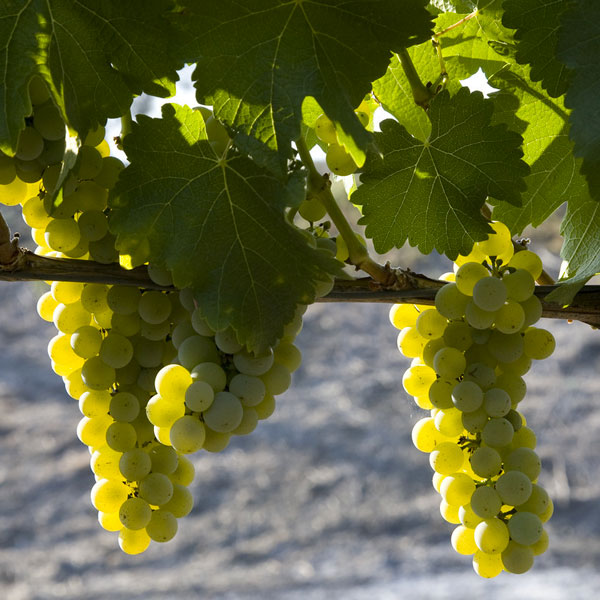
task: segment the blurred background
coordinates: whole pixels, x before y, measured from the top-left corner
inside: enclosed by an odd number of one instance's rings
[[[482,580],[473,572],[469,558],[455,553],[450,544],[451,527],[439,515],[439,496],[432,487],[428,457],[411,446],[411,426],[424,414],[402,390],[401,377],[409,362],[396,351],[396,332],[389,323],[387,305],[317,304],[309,307],[298,343],[304,358],[289,391],[278,398],[276,413],[249,436],[234,439],[224,453],[193,456],[197,476],[191,487],[196,505],[171,543],[154,544],[141,556],[125,556],[118,548],[117,535],[100,529],[89,496],[94,479],[89,467],[89,454],[74,433],[80,416],[76,402],[66,395],[62,381],[51,370],[45,347],[55,328],[37,317],[35,305],[44,283],[0,283],[0,598],[8,600],[69,599],[77,600],[194,598],[228,600],[354,600],[439,599],[462,598],[572,600],[595,597],[600,590],[600,417],[598,390],[600,367],[600,333],[580,323],[541,321],[557,338],[557,350],[551,358],[535,364],[526,376],[528,394],[520,407],[537,435],[543,469],[539,480],[555,501],[555,513],[548,525],[551,546],[529,573],[518,576],[503,574],[493,580]],[[548,271],[556,277],[559,265],[558,215],[542,228],[528,232]],[[434,277],[450,269],[450,261],[436,255],[424,257],[409,247],[382,258]],[[1,208],[13,231],[27,232],[17,210]]]

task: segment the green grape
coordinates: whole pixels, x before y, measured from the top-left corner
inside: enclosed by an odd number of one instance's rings
[[[209,452],[214,453],[222,452],[228,445],[231,438],[232,433],[224,433],[216,432],[206,427],[206,436],[203,447],[204,450]]]
[[[80,357],[84,359],[89,359],[98,354],[102,343],[102,335],[98,329],[90,325],[86,325],[79,328],[71,335],[70,344],[74,352]]]
[[[227,376],[224,370],[218,364],[211,362],[205,362],[195,366],[191,372],[192,381],[204,381],[210,385],[215,393],[223,391],[227,384]]]
[[[432,384],[436,379],[436,374],[433,369],[425,365],[416,365],[406,370],[403,376],[402,383],[405,390],[408,394],[415,396],[420,396],[427,393]]]
[[[132,360],[128,365],[122,368],[116,370],[116,376],[115,380],[118,387],[136,384],[136,383],[141,372],[141,368],[137,362]]]
[[[523,512],[519,511],[512,516],[508,523],[509,532],[512,540],[525,546],[530,546],[538,542],[542,535],[543,529],[542,523],[538,516],[530,512]]]
[[[533,295],[535,287],[535,281],[531,274],[526,269],[518,269],[515,271],[504,275],[503,281],[507,290],[508,298],[518,302],[523,302]]]
[[[472,495],[470,501],[470,505],[472,510],[475,514],[483,519],[488,519],[496,516],[500,511],[502,504],[502,499],[496,490],[490,487],[484,486],[479,486]]]
[[[514,449],[521,447],[526,447],[531,449],[535,449],[537,442],[536,436],[532,429],[523,425],[515,434],[511,443],[511,447]]]
[[[79,149],[75,170],[80,180],[88,180],[98,176],[102,168],[102,156],[98,150],[91,146],[82,145]]]
[[[551,517],[554,511],[554,507],[553,503],[551,499],[549,499],[548,506],[546,510],[542,513],[539,514],[540,520],[544,523],[548,521]]]
[[[358,168],[352,157],[342,146],[332,142],[328,147],[326,155],[326,162],[329,169],[338,176],[347,176],[353,174]]]
[[[525,312],[520,304],[512,300],[508,300],[497,312],[495,318],[495,328],[500,332],[507,334],[511,334],[520,331],[525,323]]]
[[[446,438],[436,429],[434,419],[430,417],[421,418],[413,427],[412,432],[412,440],[415,447],[422,452],[431,453],[438,444],[446,440]]]
[[[549,538],[548,534],[546,530],[542,530],[542,534],[539,540],[534,544],[530,546],[534,556],[537,556],[544,553],[548,549],[549,543]]]
[[[107,285],[101,284],[88,283],[84,285],[80,298],[81,303],[85,310],[91,313],[100,313],[108,311],[107,294],[109,289]]]
[[[91,500],[93,505],[96,510],[108,513],[117,512],[128,496],[130,491],[129,487],[120,481],[116,480],[100,479],[93,486],[91,492]]]
[[[50,220],[50,219],[44,207],[44,201],[38,194],[25,201],[22,208],[22,214],[24,222],[32,228],[45,229]]]
[[[483,399],[483,392],[481,389],[475,382],[464,380],[454,386],[451,397],[454,405],[459,411],[466,412],[471,412],[476,410],[482,405]]]
[[[541,360],[549,357],[554,351],[556,344],[554,337],[549,331],[540,328],[530,327],[525,331],[523,339],[524,343],[524,353],[529,357],[535,360]]]
[[[120,531],[124,527],[120,521],[119,517],[118,512],[114,513],[106,513],[99,511],[98,514],[98,520],[101,527],[107,531],[114,532]]]
[[[473,566],[475,573],[484,578],[491,578],[495,577],[501,573],[503,569],[503,565],[500,554],[491,554],[480,551],[476,551],[473,557]]]
[[[178,352],[178,359],[182,366],[191,371],[198,364],[206,362],[220,362],[220,357],[216,346],[212,338],[195,335],[187,338],[179,345]]]
[[[452,396],[453,390],[457,383],[457,382],[442,378],[438,378],[433,382],[429,388],[429,392],[428,396],[431,403],[435,408],[442,409],[450,408],[454,406]]]
[[[506,548],[501,555],[502,562],[504,569],[508,572],[516,574],[521,574],[526,572],[533,566],[534,560],[534,555],[532,549],[522,545],[514,541],[510,541]]]
[[[106,311],[100,312],[95,312],[93,315],[93,320],[92,324],[97,327],[101,329],[107,330],[111,329],[113,312],[108,309]]]
[[[214,399],[214,392],[211,386],[207,383],[203,381],[193,381],[185,391],[185,404],[192,412],[202,412],[210,407]],[[241,375],[235,375],[229,387],[232,391],[233,380]],[[264,384],[259,380],[262,385],[264,390]],[[260,400],[264,397],[264,392]]]
[[[473,555],[477,550],[477,546],[474,537],[474,530],[465,527],[460,525],[454,529],[451,538],[451,542],[452,546],[457,553],[464,555]]]
[[[126,452],[134,448],[137,441],[137,436],[135,428],[129,422],[112,422],[106,430],[106,444],[110,447],[120,452]]]
[[[14,159],[0,152],[0,189],[14,181],[16,176]]]
[[[470,529],[474,529],[483,519],[483,518],[475,514],[472,509],[470,503],[469,504],[465,504],[460,507],[459,508],[458,512],[460,523],[464,526]]]
[[[137,342],[134,348],[134,357],[141,367],[150,368],[159,367],[162,363],[164,342],[160,341],[155,341],[145,340],[140,338]]]
[[[314,198],[302,201],[298,209],[300,216],[311,223],[321,221],[326,216],[327,212],[322,203],[318,199]]]
[[[528,327],[534,324],[541,318],[543,309],[541,302],[536,296],[532,296],[528,299],[520,303],[524,311],[525,316],[524,323],[523,327]]]
[[[472,291],[473,302],[476,306],[485,311],[494,312],[500,309],[504,304],[507,298],[507,290],[502,280],[492,276],[487,276],[478,280],[475,284]]]
[[[491,418],[484,427],[481,433],[481,438],[483,442],[489,446],[496,448],[500,448],[508,445],[512,440],[514,434],[514,430],[510,422],[504,418]]]
[[[67,219],[56,219],[49,221],[45,229],[44,237],[47,245],[54,250],[61,252],[71,250],[79,244],[81,236],[78,224],[74,220],[66,218]]]
[[[458,471],[461,469],[464,461],[464,455],[462,449],[456,443],[443,441],[437,444],[430,454],[429,461],[433,470],[441,474],[449,475]]]
[[[106,441],[105,437],[107,428],[113,423],[113,419],[108,414],[102,414],[91,418],[83,417],[79,422],[77,428],[77,436],[83,444],[94,448],[106,445]]]
[[[497,518],[487,518],[475,527],[474,533],[475,543],[480,550],[489,554],[498,554],[504,551],[508,545],[509,541],[509,532],[505,523]]]
[[[67,305],[62,304],[58,304],[53,314],[53,322],[57,329],[63,333],[67,334],[71,334],[84,325],[89,325],[91,320],[91,315],[82,306],[80,302],[74,302]]]
[[[161,506],[165,504],[172,498],[173,492],[173,485],[167,475],[160,473],[151,473],[139,481],[139,496],[145,500],[150,504],[154,506]]]
[[[324,114],[322,114],[316,119],[314,127],[316,136],[322,141],[328,144],[337,144],[338,140],[335,124]]]
[[[95,210],[104,210],[107,205],[108,193],[107,189],[103,188],[94,181],[82,181],[77,184],[77,188],[71,194],[78,209],[82,211]]]
[[[182,486],[190,486],[195,476],[195,469],[192,462],[184,456],[180,455],[179,454],[177,467],[173,473],[169,475],[173,485],[178,484]]]
[[[448,379],[456,379],[464,373],[466,366],[466,361],[463,353],[455,348],[447,347],[438,351],[434,357],[433,363],[435,371],[440,377]]]
[[[129,339],[117,333],[110,331],[103,340],[100,348],[99,355],[104,363],[116,369],[126,366],[131,360],[133,356],[133,347]]]
[[[80,299],[84,284],[76,282],[70,282],[54,281],[51,285],[51,292],[54,298],[58,303],[69,304],[75,302]]]
[[[53,314],[55,310],[59,303],[55,300],[50,291],[48,291],[41,296],[38,300],[37,305],[37,311],[40,317],[44,320],[49,322],[53,322]]]
[[[147,452],[140,448],[133,448],[121,454],[119,461],[119,471],[126,480],[133,481],[138,481],[144,478],[150,473],[152,465],[151,459]]]
[[[122,551],[127,554],[132,555],[140,554],[146,550],[150,544],[151,540],[145,529],[133,530],[123,527],[119,533],[119,545]]]
[[[95,356],[86,360],[82,368],[82,378],[86,386],[93,390],[107,390],[113,385],[115,378],[115,372],[114,368],[104,363],[100,357]]]
[[[533,483],[532,486],[531,494],[525,502],[516,506],[517,510],[520,511],[533,513],[539,516],[544,514],[552,504],[549,496],[545,489],[537,484]]]
[[[491,327],[494,322],[496,314],[495,312],[486,311],[478,306],[472,301],[470,301],[465,308],[465,316],[468,324],[475,329],[487,329]]]
[[[155,445],[150,448],[149,455],[152,462],[152,471],[169,475],[174,472],[177,467],[178,461],[178,456],[176,451],[171,447],[163,445]]]
[[[525,397],[527,388],[526,384],[522,377],[509,372],[505,372],[500,374],[499,374],[496,380],[495,386],[504,390],[509,394],[513,406],[515,406]]]
[[[183,321],[174,327],[171,336],[171,340],[175,348],[178,349],[183,341],[190,337],[194,336],[196,332],[192,325],[189,321]]]
[[[256,429],[259,420],[257,411],[252,408],[244,406],[242,419],[238,427],[231,432],[234,435],[247,435],[251,433]]]
[[[527,373],[530,368],[532,363],[532,359],[523,354],[522,354],[520,358],[514,361],[506,363],[499,363],[498,366],[501,371],[510,375],[515,376],[521,376]]]
[[[109,308],[115,313],[124,315],[128,315],[137,311],[141,296],[141,291],[136,287],[115,285],[108,290],[106,300]]]
[[[33,105],[39,105],[44,103],[50,98],[50,94],[46,85],[42,77],[36,74],[30,79],[28,89],[29,96]]]
[[[429,367],[433,368],[433,360],[436,353],[443,348],[452,344],[447,344],[444,337],[430,340],[423,346],[421,356],[423,363]],[[452,325],[452,323],[448,326]]]
[[[262,354],[256,355],[247,352],[243,350],[233,355],[233,363],[240,373],[252,376],[259,376],[264,374],[270,369],[274,362],[274,358],[272,349],[269,349]]]
[[[89,389],[83,382],[81,378],[81,368],[72,370],[68,375],[62,377],[67,394],[77,401],[83,393],[88,391]]]
[[[509,471],[502,474],[495,484],[495,488],[504,503],[511,506],[516,506],[525,503],[530,497],[532,490],[532,484],[527,475],[519,471]]]
[[[124,422],[131,422],[136,418],[140,411],[140,407],[138,399],[134,394],[127,392],[119,392],[111,398],[109,413],[115,421]]]
[[[240,425],[243,415],[243,407],[238,397],[229,392],[217,392],[215,396],[213,403],[203,414],[204,421],[209,428],[219,433],[228,433],[234,430]]]
[[[219,331],[214,334],[214,340],[217,347],[220,351],[229,354],[234,354],[242,350],[243,346],[238,341],[235,332],[230,328]]]
[[[65,138],[66,127],[62,117],[55,105],[51,103],[48,103],[35,109],[33,120],[33,124],[35,129],[47,140],[61,140]]]
[[[29,195],[29,185],[16,177],[15,179],[7,184],[0,185],[0,204],[3,204],[7,206],[15,206],[23,202]]]
[[[177,402],[172,400],[168,400],[157,394],[150,399],[145,407],[148,420],[154,425],[161,427],[170,427],[174,422],[185,414],[185,405],[181,402]]]
[[[111,312],[111,328],[113,332],[117,333],[130,338],[136,335],[141,330],[141,320],[138,314],[136,313],[125,315]]]
[[[473,342],[472,333],[472,328],[466,323],[462,321],[451,321],[447,326],[443,334],[443,338],[445,345],[455,348],[464,352],[470,348]]]
[[[535,481],[538,477],[541,471],[541,462],[539,457],[532,449],[523,447],[513,450],[505,459],[504,470],[508,472],[514,470],[519,471],[527,475],[531,481]]]
[[[522,427],[523,423],[521,415],[515,410],[511,409],[505,417],[511,424],[516,432]],[[511,444],[514,443],[515,437],[514,435]]]
[[[48,354],[52,361],[58,364],[73,365],[73,368],[77,368],[83,364],[82,359],[75,354],[70,346],[70,339],[68,334],[58,334],[52,338],[48,344]]]
[[[194,332],[202,336],[210,337],[215,335],[215,333],[210,327],[202,315],[199,308],[195,308],[192,313],[191,318],[191,323],[187,322],[181,323],[182,326],[185,325],[185,327],[191,331],[190,335],[194,335]]]
[[[491,388],[485,392],[484,396],[483,405],[486,412],[490,417],[497,418],[506,416],[511,409],[511,399],[508,393],[504,390],[500,388]]]
[[[467,296],[472,296],[473,294],[474,287],[478,281],[489,276],[488,270],[481,263],[468,262],[459,267],[456,273],[456,287],[461,293]]]
[[[107,391],[98,391],[90,390],[84,392],[79,399],[79,409],[82,414],[87,417],[93,417],[107,414],[110,406],[111,394]]]
[[[477,362],[468,364],[465,373],[464,379],[467,381],[471,381],[475,383],[484,390],[491,388],[496,382],[496,377],[494,369],[482,363]]]
[[[441,494],[445,501],[450,505],[459,506],[469,503],[471,497],[475,490],[475,483],[470,476],[460,472],[449,475],[442,481],[440,489]]]
[[[173,496],[162,508],[172,514],[177,518],[182,518],[186,516],[191,512],[194,503],[192,494],[185,486],[175,482],[173,482]]]
[[[138,312],[141,318],[147,322],[153,324],[160,324],[168,318],[172,307],[169,299],[167,295],[157,291],[144,292],[139,301],[138,308]]]
[[[293,344],[289,342],[279,342],[274,349],[274,361],[282,365],[288,369],[288,371],[293,372],[298,369],[301,364],[302,358],[301,351]]]
[[[157,374],[155,383],[157,392],[164,398],[169,401],[175,402],[183,402],[185,397],[185,393],[187,389],[192,383],[192,377],[189,371],[184,366],[171,364],[164,367]]]
[[[475,474],[484,478],[488,478],[496,476],[500,472],[502,465],[502,459],[499,453],[494,449],[490,447],[483,447],[483,446],[476,449],[471,456],[470,459],[471,468]]]
[[[20,132],[15,155],[16,158],[26,161],[32,161],[38,158],[41,154],[44,148],[44,140],[38,131],[32,127],[28,126]]]
[[[167,320],[159,324],[150,324],[142,320],[139,323],[140,326],[139,331],[141,336],[146,339],[154,341],[164,340],[169,334],[171,329],[171,325]]]
[[[486,256],[494,256],[501,260],[504,265],[509,262],[514,253],[514,248],[510,231],[506,225],[498,221],[494,221],[489,224],[495,232],[488,235],[488,239],[476,243],[477,249]]]
[[[121,474],[119,468],[119,462],[122,454],[105,445],[104,445],[93,452],[90,460],[90,466],[93,472],[98,478],[111,479],[121,479]]]
[[[459,435],[463,432],[462,417],[462,413],[454,408],[449,408],[447,409],[439,410],[435,416],[434,421],[437,429],[444,435],[451,438]]]
[[[460,522],[458,516],[458,506],[449,504],[446,500],[442,499],[440,503],[440,513],[443,518],[448,522],[453,524],[457,524]]]
[[[143,499],[136,497],[130,497],[121,506],[119,510],[119,518],[123,526],[131,530],[139,530],[144,528],[150,521],[153,512],[148,503]]]
[[[410,358],[414,358],[420,356],[423,352],[424,347],[427,342],[427,340],[420,335],[416,329],[416,327],[405,327],[398,333],[397,344],[398,348],[403,355]]]
[[[204,445],[206,434],[205,426],[197,417],[189,415],[185,415],[176,420],[172,425],[170,429],[170,441],[172,445],[179,453],[190,454],[200,450]]]
[[[416,321],[421,312],[412,304],[396,304],[391,307],[389,314],[389,319],[391,323],[396,329],[401,330],[409,327],[414,328],[416,325]]]
[[[429,340],[439,338],[443,336],[448,320],[435,309],[428,309],[422,312],[421,312],[416,321],[416,328],[418,333],[423,337]]]
[[[149,522],[146,527],[146,531],[151,539],[157,542],[166,542],[172,539],[176,534],[178,526],[177,524],[177,520],[173,514],[166,510],[161,509],[152,512],[152,515]]]
[[[18,158],[15,158],[15,171],[18,178],[26,183],[31,184],[39,182],[42,178],[42,175],[45,165],[41,163],[39,159],[32,161],[24,161]]]
[[[543,268],[541,259],[533,252],[525,249],[524,251],[516,252],[508,264],[508,266],[517,269],[522,269],[528,271],[532,276],[534,280],[537,280],[541,275]]]
[[[88,132],[83,142],[84,145],[93,147],[97,146],[104,140],[105,134],[105,129],[102,125],[98,124],[96,127]]]
[[[102,211],[96,210],[87,210],[81,214],[78,220],[78,223],[81,235],[88,241],[99,241],[108,233],[108,221],[106,216]]]

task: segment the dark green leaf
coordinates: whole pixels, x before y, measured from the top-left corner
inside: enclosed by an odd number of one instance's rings
[[[325,252],[311,248],[302,234],[285,221],[284,206],[298,202],[305,192],[303,173],[292,176],[286,186],[277,178],[245,157],[234,156],[222,161],[216,156],[207,140],[202,116],[189,108],[165,105],[162,120],[142,116],[124,142],[131,165],[123,171],[112,197],[111,230],[118,235],[117,246],[131,253],[142,243],[149,243],[151,261],[169,268],[178,287],[191,286],[209,323],[217,330],[232,326],[249,349],[261,349],[281,336],[284,324],[291,320],[297,304],[313,301],[315,281],[339,270],[339,264]]]
[[[468,253],[475,241],[485,238],[489,228],[479,210],[489,195],[518,205],[528,167],[521,159],[521,136],[501,125],[490,125],[494,105],[479,92],[471,93],[464,87],[452,98],[446,90],[434,98],[429,109],[432,126],[430,138],[424,143],[413,137],[397,122],[389,120],[382,122],[382,132],[376,135],[376,141],[383,154],[383,160],[374,156],[367,162],[361,179],[363,183],[352,196],[352,202],[363,205],[362,224],[367,225],[366,234],[372,238],[378,253],[402,246],[407,240],[426,254],[435,249],[454,259],[458,253]]]
[[[361,125],[353,110],[371,89],[371,82],[384,74],[390,59],[390,52],[424,41],[431,36],[432,18],[425,8],[426,0],[354,0],[334,0],[318,3],[301,0],[283,3],[277,0],[242,3],[232,0],[201,2],[185,0],[186,10],[182,18],[194,38],[187,50],[189,58],[198,61],[194,75],[198,101],[214,105],[216,116],[234,130],[236,145],[275,173],[285,173],[286,162],[291,156],[291,144],[300,134],[302,100],[312,95],[336,124],[340,138],[359,165],[364,162],[364,152],[373,138]]]

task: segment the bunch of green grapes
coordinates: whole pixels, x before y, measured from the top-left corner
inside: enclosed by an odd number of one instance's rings
[[[536,437],[518,408],[527,391],[523,377],[533,361],[550,357],[556,344],[550,331],[533,326],[542,315],[541,303],[534,294],[535,281],[543,271],[540,259],[529,249],[514,253],[510,232],[502,223],[494,222],[494,232],[485,241],[477,243],[469,256],[457,258],[456,272],[442,277],[449,282],[436,293],[435,307],[396,304],[390,311],[391,322],[399,330],[398,349],[413,361],[403,377],[403,386],[420,408],[430,411],[430,415],[417,422],[412,433],[413,442],[419,450],[430,454],[434,487],[442,496],[440,510],[444,520],[457,525],[451,537],[452,546],[460,554],[471,555],[475,571],[482,577],[493,577],[504,571],[521,574],[532,567],[535,556],[544,552],[548,545],[548,536],[543,526],[553,512],[553,502],[538,481],[542,463],[535,451]]]

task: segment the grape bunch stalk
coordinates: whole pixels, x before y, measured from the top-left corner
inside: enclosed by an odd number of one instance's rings
[[[110,154],[102,125],[80,141],[77,160],[69,171],[64,163],[67,129],[42,80],[33,79],[29,90],[34,112],[26,121],[14,158],[0,153],[0,203],[22,206],[22,218],[30,226],[38,255],[120,264],[126,268],[146,264],[150,278],[168,291],[141,289],[131,286],[55,281],[39,299],[37,307],[40,317],[54,324],[58,332],[47,345],[52,368],[63,379],[67,393],[78,402],[82,415],[76,434],[90,451],[90,466],[96,480],[90,495],[102,528],[119,534],[119,546],[128,555],[144,552],[152,541],[167,542],[176,535],[179,520],[193,509],[193,498],[189,488],[194,478],[194,466],[186,456],[198,451],[221,452],[235,435],[247,435],[275,411],[275,398],[289,387],[292,373],[301,363],[301,354],[293,342],[301,328],[305,306],[301,304],[276,345],[258,356],[245,350],[232,329],[213,330],[205,320],[190,289],[175,290],[169,270],[148,262],[149,247],[143,244],[129,253],[116,247],[116,238],[109,230],[109,195],[125,165]],[[209,143],[217,159],[227,152],[231,144],[227,131],[206,107],[197,107],[204,120]],[[318,293],[326,295],[334,283],[322,281]]]
[[[476,244],[469,255],[456,258],[455,271],[441,277],[447,282],[435,296],[435,308],[398,303],[390,310],[390,321],[399,330],[398,349],[413,362],[403,375],[403,387],[421,409],[430,411],[430,416],[420,419],[413,428],[412,439],[417,449],[429,454],[430,465],[434,471],[433,484],[441,496],[440,512],[445,520],[456,525],[451,537],[452,546],[458,553],[471,556],[475,572],[485,578],[495,577],[501,572],[524,573],[532,567],[534,558],[548,548],[548,535],[543,525],[552,515],[553,503],[545,489],[538,483],[542,463],[535,451],[536,437],[519,408],[527,391],[523,378],[533,361],[548,358],[555,348],[555,340],[549,331],[534,326],[542,314],[541,302],[534,294],[535,282],[542,272],[542,262],[530,249],[515,252],[508,227],[499,222],[492,222],[493,233]]]

